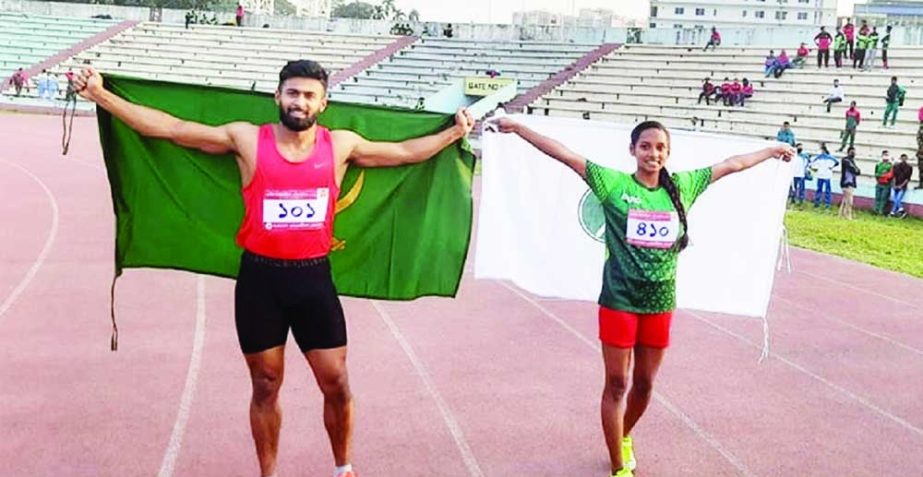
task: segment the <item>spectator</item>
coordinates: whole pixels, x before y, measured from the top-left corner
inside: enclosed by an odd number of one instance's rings
[[[866,52],[868,46],[869,38],[865,30],[860,30],[856,39],[856,49],[853,58],[853,68],[863,69]]]
[[[41,73],[36,77],[36,82],[39,99],[45,99],[48,93],[49,85],[49,76],[47,70],[43,69]]]
[[[915,189],[923,189],[923,108],[922,106],[918,112],[918,118],[919,124],[917,138],[918,149],[916,154],[918,162],[918,185]]]
[[[845,37],[849,55],[848,57],[850,60],[854,59],[855,33],[855,28],[848,17],[846,24],[843,28],[843,32]]]
[[[715,85],[710,82],[710,78],[705,78],[702,85],[702,89],[698,98],[697,104],[700,104],[704,97],[707,105],[710,105],[711,96],[715,94],[716,89]]]
[[[736,77],[731,85],[730,95],[726,98],[725,103],[726,106],[732,106],[738,104],[740,100],[742,92],[742,85]]]
[[[27,86],[28,77],[21,66],[12,76],[8,82],[14,87],[16,97],[19,97],[23,88],[24,88],[28,91],[28,84]],[[920,111],[923,112],[923,109]],[[923,128],[920,130],[923,131]]]
[[[840,85],[838,79],[834,79],[833,86],[830,92],[824,101],[826,105],[826,109],[827,113],[830,113],[832,104],[842,102],[845,98],[845,93],[843,89]]]
[[[781,129],[777,133],[776,140],[783,143],[788,144],[791,146],[795,146],[796,142],[794,132],[791,130],[789,121],[785,121]]]
[[[886,26],[886,31],[885,35],[881,39],[881,45],[882,57],[883,69],[889,69],[888,58],[888,49],[890,45],[891,37],[892,26]]]
[[[806,174],[810,161],[810,154],[803,151],[802,143],[796,144],[797,155],[792,159],[793,175],[793,181],[790,189],[789,198],[791,205],[803,206],[805,194],[805,188]]]
[[[702,51],[706,51],[710,45],[714,51],[718,45],[719,46],[721,42],[721,38],[720,34],[714,26],[711,29],[711,33],[710,38],[705,47]]]
[[[846,126],[844,130],[841,134],[842,142],[838,152],[842,152],[845,149],[847,141],[849,141],[849,146],[854,148],[856,130],[861,121],[861,114],[856,106],[856,102],[852,101],[850,104],[850,108],[845,112],[846,122]]]
[[[836,32],[834,39],[834,52],[835,66],[838,68],[842,67],[843,59],[847,53],[847,41],[845,36],[839,27],[837,27]]]
[[[913,172],[913,168],[908,162],[908,158],[907,154],[901,154],[900,161],[893,168],[893,188],[891,198],[893,204],[890,216],[895,216],[906,217],[906,213],[903,207],[903,200],[907,191]]]
[[[829,33],[825,31],[825,27],[821,26],[820,31],[814,38],[815,45],[818,47],[817,60],[817,65],[819,69],[823,63],[823,67],[829,67],[829,49],[833,39]],[[801,53],[799,49],[799,57]]]
[[[444,29],[443,30],[443,35],[447,38],[453,38],[454,34],[453,31],[453,27],[451,23],[448,23]]]
[[[867,45],[868,45],[866,53],[865,63],[863,69],[867,71],[870,70],[874,67],[874,62],[877,55],[877,51],[879,39],[879,35],[877,31],[877,27],[873,27],[871,32],[868,37]]]
[[[742,108],[744,106],[745,100],[750,98],[753,96],[754,90],[752,83],[750,83],[748,79],[744,77],[741,93],[739,99],[739,104]]]
[[[236,24],[238,27],[242,26],[244,15],[244,7],[239,2],[236,9],[236,14],[235,18],[236,20]]]
[[[730,98],[732,85],[728,77],[726,77],[718,90],[715,97],[716,103],[720,100],[723,100],[726,104],[728,100],[726,98]]]
[[[185,29],[189,29],[190,24],[194,18],[194,13],[190,10],[186,12],[185,17]]]
[[[60,88],[60,86],[56,75],[48,72],[45,82],[46,82],[45,91],[46,95],[45,99],[53,102],[56,98]]]
[[[842,192],[842,197],[839,209],[839,216],[853,221],[853,201],[854,191],[857,186],[857,179],[861,172],[856,163],[855,158],[855,149],[851,146],[847,152],[847,156],[843,158],[840,185]]]
[[[793,61],[793,65],[799,68],[803,68],[806,62],[807,58],[811,51],[806,47],[806,43],[801,43],[800,47],[798,48],[795,60]],[[820,62],[820,59],[817,60]]]
[[[886,126],[889,114],[891,115],[891,127],[895,127],[896,118],[900,106],[903,105],[906,92],[906,90],[897,84],[897,76],[891,78],[891,84],[886,92],[886,107],[883,118],[883,126]]]
[[[791,62],[787,55],[785,50],[783,49],[780,53],[778,57],[776,57],[772,66],[767,70],[766,77],[771,75],[777,78],[781,77],[781,76],[785,70],[791,68]]]
[[[831,155],[825,145],[821,145],[822,152],[813,159],[811,163],[811,167],[815,172],[815,177],[817,180],[817,188],[813,199],[814,207],[818,209],[822,196],[827,210],[831,208],[831,180],[833,176],[833,169],[838,166],[839,162],[835,157]]]
[[[893,167],[890,161],[890,156],[888,150],[883,150],[880,162],[876,164],[875,173],[876,180],[875,201],[874,210],[877,215],[884,215],[887,204],[893,178]]]
[[[485,71],[485,74],[492,79],[497,77],[501,75],[502,74],[498,71],[494,69],[489,69]]]

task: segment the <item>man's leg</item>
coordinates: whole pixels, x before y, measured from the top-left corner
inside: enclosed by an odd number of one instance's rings
[[[278,395],[283,381],[284,365],[284,345],[264,351],[245,355],[252,382],[252,398],[250,404],[250,421],[252,434],[255,444],[262,477],[274,475],[276,470],[279,436],[282,416],[281,409],[278,403]]]
[[[798,198],[797,196],[799,206],[803,205],[805,197],[806,182],[804,177],[796,179],[797,192]]]
[[[824,180],[825,184],[825,195],[824,199],[825,203],[825,207],[828,209],[831,207],[832,201],[831,180],[829,179]]]
[[[338,467],[350,464],[350,445],[353,426],[353,401],[349,385],[346,361],[347,348],[344,346],[339,348],[308,351],[304,354],[311,368],[317,383],[324,397],[324,423],[330,440],[335,462]]]

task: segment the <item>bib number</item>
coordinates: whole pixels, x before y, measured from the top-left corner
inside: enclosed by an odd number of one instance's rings
[[[267,191],[263,199],[263,220],[264,226],[267,230],[280,229],[288,230],[299,229],[309,229],[322,228],[325,224],[329,201],[329,188],[324,188],[297,191]]]
[[[678,237],[679,227],[678,217],[675,212],[668,212],[629,210],[626,228],[626,239],[629,244],[644,248],[667,249],[673,247]]]

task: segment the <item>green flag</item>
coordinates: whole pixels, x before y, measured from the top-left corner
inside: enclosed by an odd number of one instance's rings
[[[350,166],[341,188],[334,228],[334,248],[330,255],[335,282],[341,295],[387,299],[411,299],[426,295],[455,296],[469,244],[472,215],[471,186],[474,158],[466,141],[458,141],[424,163],[392,168],[363,169]],[[101,142],[109,178],[116,219],[116,274],[127,268],[170,268],[235,278],[241,252],[234,240],[243,216],[239,169],[232,155],[212,155],[174,145],[167,141],[142,137],[100,107],[98,113]],[[214,125],[240,120],[260,124],[278,121],[278,109],[269,94],[106,76],[106,88],[131,102],[156,108],[183,119]],[[438,132],[454,122],[446,115],[331,102],[318,123],[330,129],[350,129],[373,141],[399,141]]]

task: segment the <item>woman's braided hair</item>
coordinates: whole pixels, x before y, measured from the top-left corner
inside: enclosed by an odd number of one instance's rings
[[[689,240],[688,235],[688,226],[685,208],[682,203],[681,199],[680,192],[667,169],[665,167],[660,170],[659,177],[659,185],[664,188],[668,194],[682,224],[683,232],[676,245],[679,251],[684,250],[688,245]],[[670,136],[669,132],[665,126],[659,122],[655,121],[645,121],[638,124],[630,134],[632,148],[636,145],[642,133],[649,129],[657,129],[663,132],[667,136],[668,144],[670,140]]]

